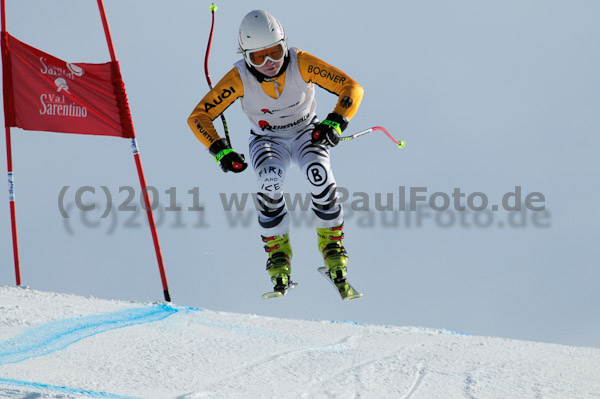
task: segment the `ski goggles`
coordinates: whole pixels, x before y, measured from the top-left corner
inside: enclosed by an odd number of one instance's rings
[[[284,41],[281,41],[273,45],[263,48],[252,50],[248,50],[244,52],[245,57],[249,64],[255,67],[261,67],[265,65],[268,60],[275,62],[281,61],[285,56],[287,52],[287,47]]]

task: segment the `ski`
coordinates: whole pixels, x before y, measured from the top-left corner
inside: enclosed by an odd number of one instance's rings
[[[341,299],[345,301],[353,299],[358,299],[364,296],[359,292],[346,280],[337,283],[331,278],[330,273],[326,267],[319,267],[318,269],[319,273],[325,277],[337,290],[341,297]]]
[[[262,299],[266,300],[267,299],[281,298],[286,295],[288,291],[292,289],[298,285],[298,283],[296,283],[290,282],[288,286],[286,288],[282,289],[277,289],[266,293],[262,295]]]

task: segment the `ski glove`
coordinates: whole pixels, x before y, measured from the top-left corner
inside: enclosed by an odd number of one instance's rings
[[[224,172],[229,172],[240,173],[246,169],[248,165],[245,161],[245,158],[243,154],[239,154],[232,149],[231,146],[227,140],[222,138],[212,144],[209,148],[210,154],[214,156],[215,162],[218,162]]]
[[[312,133],[312,144],[323,144],[331,147],[335,146],[339,143],[342,131],[348,126],[348,119],[336,113],[330,113],[325,120],[316,125],[316,126]]]

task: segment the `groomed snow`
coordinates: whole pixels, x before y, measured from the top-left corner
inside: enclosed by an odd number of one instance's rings
[[[578,398],[600,398],[600,349],[566,346],[459,334],[448,331],[406,327],[363,325],[349,322],[290,320],[220,312],[156,303],[123,302],[37,291],[28,288],[0,287],[0,397],[24,398],[359,398],[449,399],[454,398]]]

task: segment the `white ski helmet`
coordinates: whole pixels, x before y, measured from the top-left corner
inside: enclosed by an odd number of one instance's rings
[[[284,47],[287,56],[287,38],[283,28],[279,21],[269,13],[263,10],[253,10],[244,17],[240,25],[238,42],[239,46],[239,51],[243,53],[247,61],[249,61],[248,52],[254,50],[267,48],[280,42]]]

